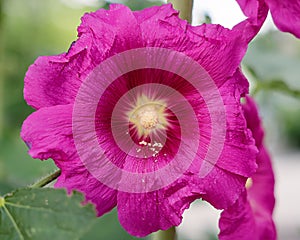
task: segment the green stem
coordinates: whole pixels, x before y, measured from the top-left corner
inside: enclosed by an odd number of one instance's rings
[[[4,127],[4,66],[4,49],[3,44],[4,46],[3,35],[3,2],[4,4],[3,0],[0,0],[0,141],[2,136]]]
[[[61,170],[59,169],[54,172],[44,177],[35,183],[30,186],[32,188],[41,188],[47,185],[55,180],[60,176],[61,172]]]
[[[176,232],[175,227],[173,227],[165,231],[159,231],[152,234],[151,237],[152,240],[175,240],[176,238]]]
[[[192,16],[193,0],[168,0],[169,3],[172,3],[174,8],[179,11],[179,17],[182,19],[187,20],[190,24],[192,21]]]

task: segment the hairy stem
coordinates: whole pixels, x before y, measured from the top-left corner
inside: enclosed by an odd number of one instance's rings
[[[61,172],[61,170],[59,169],[54,172],[42,178],[38,181],[30,186],[32,188],[41,188],[47,185],[55,180],[60,176]]]
[[[4,127],[4,88],[4,64],[4,49],[3,44],[4,46],[3,35],[3,4],[4,4],[3,0],[0,0],[0,141],[2,136]]]

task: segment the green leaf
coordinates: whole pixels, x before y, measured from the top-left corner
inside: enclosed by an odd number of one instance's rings
[[[92,226],[96,218],[94,207],[90,204],[83,206],[82,202],[84,199],[82,195],[77,192],[73,192],[71,196],[67,195],[65,190],[61,189],[49,189],[51,188],[38,189],[26,188],[14,192],[5,196],[4,198],[0,197],[0,240],[33,240],[78,239]]]

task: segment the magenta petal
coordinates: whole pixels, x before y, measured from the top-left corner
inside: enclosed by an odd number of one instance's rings
[[[300,1],[298,0],[265,0],[268,5],[270,9],[272,16],[274,22],[279,29],[284,32],[289,32],[293,34],[298,38],[300,38]]]
[[[300,39],[300,1],[298,0],[237,0],[241,8],[248,19],[237,25],[234,29],[241,31],[247,40],[247,37],[249,41],[256,35],[265,19],[269,8],[272,15],[273,20],[275,24],[280,30],[286,32],[290,32]]]
[[[159,230],[166,230],[173,226],[177,226],[181,223],[183,211],[188,208],[191,202],[200,197],[196,186],[192,184],[192,178],[184,177],[170,186],[160,190],[146,193],[136,193],[136,194],[121,192],[118,193],[118,214],[121,225],[131,234],[135,236],[142,237]]]
[[[219,238],[223,240],[230,239],[262,240],[266,239],[271,240],[276,239],[276,229],[272,217],[275,202],[274,193],[274,183],[275,181],[270,158],[265,148],[262,143],[263,133],[255,104],[251,98],[247,97],[247,103],[244,107],[245,115],[247,120],[248,126],[253,132],[259,152],[257,159],[258,168],[256,172],[251,178],[252,182],[251,185],[232,206],[223,211],[219,222],[220,230]]]
[[[257,160],[259,167],[257,171],[252,178],[252,186],[247,190],[249,199],[257,204],[252,204],[254,209],[257,207],[257,213],[262,209],[267,213],[271,215],[273,211],[275,203],[274,190],[274,185],[275,181],[270,158],[268,153],[265,148],[262,146],[258,155]]]
[[[26,74],[24,82],[24,97],[27,103],[36,109],[43,107],[47,107],[59,104],[69,104],[73,100],[80,85],[80,80],[78,74],[80,74],[82,65],[77,62],[77,59],[81,59],[81,63],[86,64],[82,60],[86,54],[83,49],[70,58],[63,54],[57,56],[43,57],[38,58],[33,65],[31,65]]]
[[[220,228],[220,232],[219,236],[221,240],[233,239],[258,240],[263,240],[265,239],[272,240],[276,239],[276,231],[272,216],[275,201],[274,196],[274,177],[269,157],[264,148],[262,148],[258,157],[259,168],[252,178],[253,182],[252,186],[245,192],[242,195],[235,204],[222,212],[219,224]]]
[[[246,120],[244,116],[242,107],[240,103],[240,98],[244,96],[248,90],[248,82],[238,69],[234,76],[225,83],[219,90],[223,97],[224,105],[226,110],[227,126],[227,130],[226,137],[222,153],[217,164],[218,167],[239,175],[246,177],[250,177],[255,171],[257,167],[256,162],[257,148],[255,147],[255,143],[251,133],[248,128]],[[228,95],[229,91],[231,94]]]
[[[72,44],[68,52],[55,56],[44,56],[40,57],[29,67],[24,80],[24,97],[27,103],[35,109],[39,109],[43,107],[48,107],[57,105],[61,105],[73,103],[77,92],[83,80],[87,75],[100,60],[103,60],[103,55],[101,56],[98,51],[92,50],[92,40],[91,36],[86,34]],[[105,53],[110,46],[104,46],[104,42],[102,50]]]
[[[186,33],[193,44],[191,49],[190,47],[183,51],[188,55],[192,57],[200,63],[210,75],[214,80],[216,85],[219,87],[229,78],[233,76],[240,65],[242,59],[247,49],[247,45],[245,41],[241,38],[240,33],[230,30],[225,28],[220,25],[208,24],[204,24],[195,27],[191,26],[188,26]]]
[[[247,122],[248,127],[252,130],[256,143],[259,148],[259,153],[256,161],[258,165],[258,168],[256,172],[252,177],[252,186],[247,190],[249,199],[256,202],[258,207],[259,206],[271,215],[273,211],[275,203],[274,190],[275,179],[274,178],[274,173],[273,173],[271,160],[267,150],[263,144],[263,137],[264,133],[261,124],[256,106],[254,100],[249,97],[246,98],[247,104],[243,106]]]
[[[32,114],[24,121],[21,132],[21,138],[30,146],[29,153],[33,158],[37,158],[45,160],[52,157],[63,158],[67,155],[71,156],[75,151],[73,142],[72,131],[72,105],[63,105],[46,108],[43,108],[37,111]]]
[[[78,29],[78,40],[72,44],[68,52],[57,56],[49,56],[39,57],[35,62],[28,70],[25,77],[24,97],[28,104],[37,109],[44,107],[73,103],[77,92],[82,82],[95,66],[108,57],[116,53],[132,48],[142,47],[141,41],[139,40],[141,35],[135,18],[129,8],[122,5],[111,5],[111,10],[107,10],[101,9],[93,13],[87,14],[82,17],[82,22]]]
[[[217,167],[213,167],[215,168],[209,173],[209,175],[204,178],[199,185],[202,186],[202,190],[205,192],[202,196],[203,199],[212,204],[215,208],[222,209],[226,208],[230,206],[237,200],[244,189],[246,178],[226,171]]]
[[[91,54],[94,54],[94,51],[98,51],[106,57],[132,48],[142,47],[141,38],[141,34],[140,27],[132,11],[126,6],[119,4],[111,4],[109,10],[99,9],[98,11],[86,14],[82,18],[82,23],[78,29],[79,35],[79,39],[86,34],[93,40],[93,43],[97,49],[92,48]],[[103,60],[102,58],[97,61]],[[105,52],[102,50],[106,50]]]
[[[246,192],[243,192],[239,199],[232,206],[221,213],[221,217],[219,221],[219,229],[220,227],[219,239],[222,240],[243,239],[241,240],[260,240],[255,233],[255,221],[252,214],[251,207],[248,201]]]
[[[210,75],[218,86],[222,85],[226,79],[234,74],[240,63],[247,49],[247,43],[241,38],[240,34],[225,28],[220,25],[205,24],[195,27],[191,26],[185,21],[178,18],[178,12],[174,10],[170,4],[159,7],[148,8],[135,13],[137,20],[141,27],[143,42],[150,47],[161,47],[175,50],[182,52],[191,57],[200,63]]]
[[[265,1],[261,0],[236,0],[244,14],[246,16],[254,20],[255,19],[256,19],[259,17],[260,9],[262,6],[267,7],[262,3]]]
[[[211,172],[205,178],[200,180],[203,186],[203,190],[205,194],[203,198],[214,205],[215,207],[220,209],[229,207],[231,205],[235,202],[243,191],[245,187],[246,178],[252,176],[257,167],[256,161],[257,149],[253,138],[250,131],[247,128],[247,123],[243,114],[243,110],[239,99],[246,94],[248,90],[248,83],[238,68],[233,77],[228,79],[219,89],[220,93],[222,97],[226,113],[226,121],[227,127],[225,139],[222,152]]]
[[[180,217],[173,213],[171,209],[168,209],[168,205],[164,205],[164,199],[162,191],[157,191],[153,192],[140,194],[133,194],[118,192],[118,211],[119,219],[121,224],[127,232],[135,236],[142,237],[147,235],[160,229],[166,230],[172,226],[178,225],[181,221]]]
[[[269,9],[264,0],[237,0],[237,1],[241,8],[244,13],[248,18],[235,26],[234,26],[233,30],[239,31],[241,35],[244,40],[248,43],[255,37],[261,28],[267,16],[268,12]]]
[[[101,216],[106,213],[112,210],[116,206],[117,202],[117,191],[108,187],[100,182],[90,174],[84,166],[80,165],[75,167],[71,169],[64,167],[62,161],[64,160],[55,160],[58,162],[62,172],[55,185],[56,188],[67,188],[69,192],[73,190],[81,191],[85,196],[87,202],[89,201],[95,204],[98,216]]]
[[[144,44],[149,47],[160,47],[171,48],[175,50],[178,50],[183,47],[186,40],[187,40],[184,33],[186,30],[188,23],[178,17],[178,11],[174,10],[171,4],[165,4],[167,5],[157,6],[134,12],[134,14],[137,20],[141,30],[141,33]]]
[[[101,183],[91,175],[82,163],[77,154],[74,144],[72,134],[72,105],[62,105],[48,108],[42,108],[28,117],[25,121],[22,127],[21,138],[30,146],[29,153],[30,155],[35,158],[45,159],[52,158],[61,170],[61,174],[56,184],[56,187],[66,187],[69,191],[74,190],[78,190],[85,193],[86,199],[91,201],[97,205],[98,215],[102,215],[113,208],[116,204],[116,191],[107,187]]]
[[[248,103],[243,105],[244,115],[247,121],[247,127],[252,130],[251,131],[256,143],[255,143],[258,147],[262,146],[262,142],[264,134],[263,128],[262,127],[260,123],[260,119],[258,113],[256,105],[253,99],[248,96],[246,96],[246,102]]]

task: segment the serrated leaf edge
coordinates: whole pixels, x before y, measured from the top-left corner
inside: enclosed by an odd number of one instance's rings
[[[96,219],[96,210],[95,205],[90,202],[85,202],[85,198],[83,194],[81,192],[74,190],[70,192],[63,188],[53,189],[55,188],[35,188],[27,187],[25,188],[20,188],[13,191],[4,195],[4,196],[0,198],[4,199],[4,203],[3,207],[5,212],[9,218],[17,232],[20,239],[21,240],[25,240],[23,235],[22,235],[21,231],[18,226],[13,217],[5,205],[10,205],[15,207],[24,208],[31,208],[35,210],[38,210],[47,211],[46,209],[24,205],[19,205],[14,203],[10,203],[6,198],[8,197],[12,197],[19,192],[24,190],[28,190],[37,191],[37,189],[44,191],[48,190],[61,191],[65,192],[66,196],[66,197],[71,198],[76,195],[80,197],[79,202],[83,203],[84,201],[84,205],[77,206],[83,209],[86,209],[91,206],[95,214],[95,221]],[[83,236],[86,232],[88,232],[89,228],[83,230],[78,232],[78,239]]]

